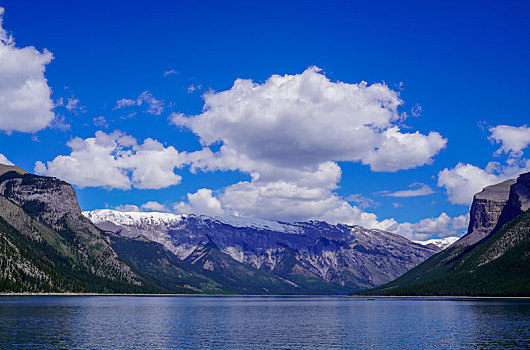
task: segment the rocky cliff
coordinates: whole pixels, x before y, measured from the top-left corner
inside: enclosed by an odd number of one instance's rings
[[[470,210],[470,220],[467,234],[459,240],[456,244],[465,246],[474,244],[490,234],[496,227],[503,210],[507,203],[510,195],[510,187],[517,182],[514,178],[500,183],[486,187],[480,192],[474,195],[473,201]]]
[[[81,214],[75,191],[69,184],[55,178],[37,176],[29,174],[17,167],[2,166],[0,178],[0,215],[3,225],[2,236],[7,247],[12,247],[4,252],[4,261],[20,261],[10,267],[27,264],[27,274],[22,273],[25,269],[19,270],[18,278],[11,273],[4,274],[6,281],[19,285],[24,291],[24,284],[20,279],[31,279],[37,276],[43,281],[48,281],[41,286],[35,281],[29,290],[51,290],[55,291],[68,290],[81,290],[85,288],[94,291],[127,289],[126,285],[140,287],[143,279],[120,259],[110,244],[110,239]],[[35,276],[35,270],[41,271]]]
[[[470,222],[467,234],[454,244],[458,245],[467,246],[472,245],[483,239],[498,229],[504,224],[527,210],[530,206],[530,173],[522,174],[516,179],[510,179],[498,184],[486,187],[480,192],[475,194],[470,211]]]

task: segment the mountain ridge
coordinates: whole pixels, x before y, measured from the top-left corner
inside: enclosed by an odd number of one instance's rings
[[[163,245],[184,261],[199,247],[209,243],[218,250],[236,261],[295,283],[292,279],[314,278],[343,289],[378,285],[398,276],[436,252],[438,248],[428,247],[409,241],[401,236],[378,230],[372,230],[353,225],[333,225],[320,221],[290,223],[227,217],[212,217],[189,214],[185,215],[165,213],[139,212],[121,212],[108,209],[101,209],[82,213],[89,218],[100,228],[130,238],[142,236]]]

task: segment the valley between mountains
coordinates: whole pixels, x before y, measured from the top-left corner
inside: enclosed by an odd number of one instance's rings
[[[293,223],[247,219],[236,217],[216,217],[150,212],[126,212],[104,209],[81,213],[73,186],[56,178],[33,175],[17,167],[0,165],[0,292],[85,292],[108,293],[197,293],[220,294],[344,294],[366,290],[374,294],[411,294],[411,286],[433,280],[428,276],[435,275],[433,287],[442,290],[439,277],[466,266],[490,266],[491,262],[498,264],[506,258],[526,263],[528,234],[528,220],[525,212],[528,208],[528,174],[510,182],[501,184],[477,194],[472,207],[469,233],[459,240],[452,238],[422,242],[414,242],[392,233],[351,225],[333,225],[320,221],[298,222]],[[518,276],[517,286],[528,280],[528,268]],[[461,288],[462,293],[477,295],[488,294]],[[504,287],[498,287],[491,294],[502,295]],[[428,289],[413,289],[420,293],[436,294]],[[482,253],[468,257],[479,245]],[[493,235],[503,236],[483,245]],[[510,293],[519,293],[512,288]]]

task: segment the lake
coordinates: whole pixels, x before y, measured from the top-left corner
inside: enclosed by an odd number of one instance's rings
[[[498,300],[408,299],[377,298],[372,301],[365,298],[330,297],[303,297],[119,296],[2,296],[0,300],[0,349],[194,349],[201,348],[224,349],[369,349],[488,348],[530,348],[530,301]]]

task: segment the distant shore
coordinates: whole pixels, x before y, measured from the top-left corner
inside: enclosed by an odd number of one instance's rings
[[[452,300],[456,299],[473,300],[494,300],[498,299],[511,300],[530,300],[530,297],[486,296],[369,296],[327,295],[296,295],[290,294],[286,295],[278,294],[261,295],[257,294],[154,294],[140,293],[136,294],[130,293],[0,293],[0,297],[11,296],[95,296],[105,296],[114,297],[118,296],[143,297],[314,297],[350,298],[355,299],[407,299],[430,300]]]

